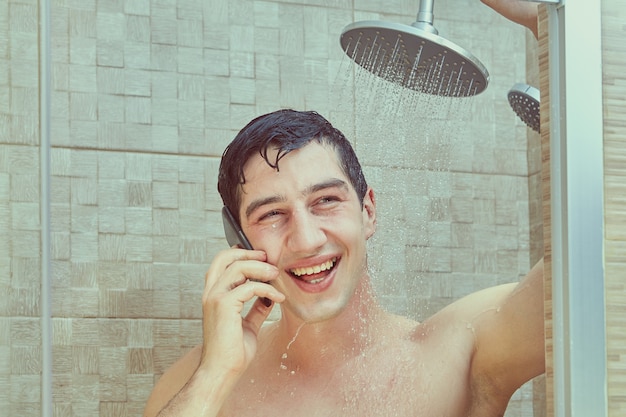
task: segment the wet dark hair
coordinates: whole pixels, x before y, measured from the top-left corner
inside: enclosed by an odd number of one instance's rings
[[[341,132],[330,124],[324,117],[313,111],[297,111],[289,109],[283,109],[255,118],[240,131],[223,153],[219,169],[218,184],[218,190],[224,203],[231,211],[239,222],[240,186],[245,184],[244,165],[257,153],[263,157],[267,164],[278,171],[280,159],[292,151],[303,147],[313,141],[323,145],[329,145],[334,149],[338,157],[341,168],[348,178],[362,204],[367,188],[367,184],[363,174],[361,166],[351,144]],[[270,161],[268,151],[274,149],[279,149],[276,157]]]

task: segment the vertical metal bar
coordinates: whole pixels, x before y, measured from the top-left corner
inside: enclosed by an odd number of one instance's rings
[[[556,7],[549,7],[551,109],[551,173],[553,241],[553,298],[555,415],[559,417],[602,417],[608,414],[606,379],[606,347],[603,255],[603,150],[601,16],[600,3],[571,1]]]
[[[40,305],[42,361],[41,378],[41,417],[52,417],[52,329],[51,306],[51,260],[50,193],[50,172],[51,125],[50,121],[51,103],[51,58],[50,21],[51,12],[49,0],[39,0],[39,106],[40,170],[40,213],[41,235],[41,272]]]
[[[566,347],[568,336],[566,330],[569,326],[569,316],[564,312],[568,310],[567,283],[564,270],[567,250],[567,210],[565,210],[566,195],[565,168],[564,150],[565,140],[565,111],[562,96],[565,90],[564,79],[561,75],[564,59],[562,14],[558,8],[548,8],[549,18],[549,68],[550,90],[549,94],[551,106],[550,125],[550,180],[551,200],[550,204],[551,214],[552,240],[552,294],[553,316],[553,352],[554,374],[554,399],[555,417],[570,416],[569,389],[568,385],[570,380],[569,369],[566,365],[569,361],[569,351]]]

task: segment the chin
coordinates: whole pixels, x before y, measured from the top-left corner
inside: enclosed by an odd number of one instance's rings
[[[319,323],[331,320],[339,316],[346,310],[349,303],[349,296],[344,299],[338,300],[324,300],[305,305],[290,305],[289,309],[294,316],[308,324]]]

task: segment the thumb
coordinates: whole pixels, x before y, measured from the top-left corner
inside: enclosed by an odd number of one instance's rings
[[[275,303],[270,299],[265,297],[258,297],[255,301],[252,307],[249,311],[245,317],[244,321],[250,326],[250,330],[252,330],[257,335],[260,328],[269,315]]]

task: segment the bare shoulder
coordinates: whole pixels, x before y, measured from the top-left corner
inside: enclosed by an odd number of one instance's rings
[[[181,389],[185,386],[196,370],[200,362],[202,346],[198,345],[191,350],[174,363],[161,377],[157,382],[152,391],[145,407],[143,417],[155,417]]]
[[[486,312],[495,311],[500,308],[507,298],[514,290],[518,283],[508,283],[479,290],[463,297],[453,302],[434,315],[441,316],[447,320],[459,320],[471,323]]]
[[[494,324],[504,323],[508,325],[526,322],[518,316],[522,313],[538,313],[543,314],[543,263],[541,259],[520,282],[513,282],[486,288],[467,295],[455,301],[434,315],[433,318],[447,322],[460,320],[477,326],[490,328]]]
[[[451,303],[426,320],[418,326],[418,330],[434,336],[437,345],[443,344],[463,347],[457,356],[466,366],[470,366],[479,344],[479,338],[490,332],[483,327],[492,326],[484,319],[499,314],[507,300],[514,291],[517,284],[511,283],[487,288],[469,294]],[[429,331],[434,328],[438,331]]]

